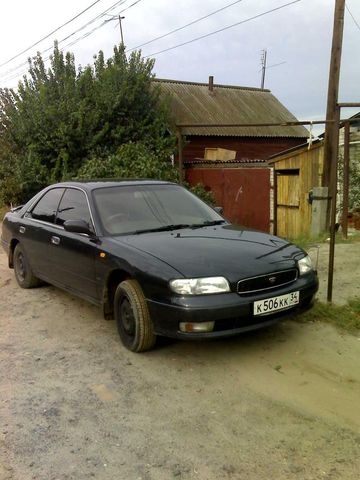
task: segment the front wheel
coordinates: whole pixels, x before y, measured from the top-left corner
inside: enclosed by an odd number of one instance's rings
[[[14,264],[14,271],[16,280],[20,287],[25,289],[30,288],[38,287],[41,283],[39,279],[33,275],[32,270],[29,263],[22,245],[19,243],[15,246],[13,262]]]
[[[134,280],[125,280],[119,284],[115,293],[114,306],[115,317],[117,324],[118,330],[121,340],[125,347],[134,352],[142,352],[150,349],[155,345],[156,337],[153,331],[153,326],[143,292],[138,282]]]

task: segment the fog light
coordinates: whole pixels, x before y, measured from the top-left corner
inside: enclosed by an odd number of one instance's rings
[[[179,325],[181,333],[182,332],[190,333],[192,332],[196,333],[197,332],[210,332],[213,330],[215,321],[213,321],[209,322],[193,323],[181,322]]]

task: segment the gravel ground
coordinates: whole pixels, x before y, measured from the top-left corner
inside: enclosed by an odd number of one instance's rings
[[[143,354],[132,354],[120,345],[114,322],[103,320],[99,309],[50,286],[32,290],[22,290],[16,285],[12,271],[8,270],[5,255],[0,253],[0,480],[87,480],[91,478],[102,480],[236,479],[249,480],[269,479],[342,480],[360,478],[360,338],[340,333],[328,325],[304,324],[287,321],[273,328],[227,340],[202,342],[162,341],[156,350]],[[360,244],[337,246],[336,296],[338,301],[358,291]],[[325,245],[320,252],[320,273],[324,270]]]
[[[335,248],[335,260],[333,294],[333,302],[337,304],[345,304],[349,298],[360,297],[360,240],[352,243],[337,244]],[[329,254],[329,243],[319,244],[319,261],[318,266],[320,283],[320,287],[318,297],[321,301],[326,301],[327,295],[327,282]],[[316,257],[316,249],[309,252],[312,257]]]

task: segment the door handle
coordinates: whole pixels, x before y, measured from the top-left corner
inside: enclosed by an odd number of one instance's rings
[[[60,243],[60,238],[56,236],[52,236],[51,239],[51,243],[54,245],[59,245]]]
[[[19,228],[19,232],[22,234],[25,233],[26,229],[24,226],[20,226]]]

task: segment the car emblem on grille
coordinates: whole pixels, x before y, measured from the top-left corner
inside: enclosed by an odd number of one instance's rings
[[[277,277],[275,276],[271,277],[268,278],[269,283],[274,284],[276,281]]]

